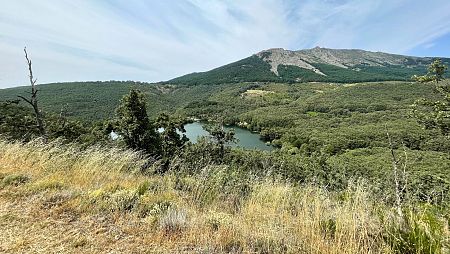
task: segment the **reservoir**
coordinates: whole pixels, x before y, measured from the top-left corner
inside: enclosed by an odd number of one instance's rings
[[[232,143],[231,146],[236,147],[240,147],[246,149],[254,149],[270,151],[274,149],[274,146],[268,145],[260,139],[260,135],[256,133],[252,133],[252,132],[246,129],[235,126],[224,126],[225,131],[228,131],[234,128],[235,138],[239,139],[236,143]],[[185,135],[188,137],[191,142],[196,143],[198,138],[202,136],[209,136],[209,133],[205,130],[203,128],[204,123],[200,122],[195,122],[184,125],[186,131]]]

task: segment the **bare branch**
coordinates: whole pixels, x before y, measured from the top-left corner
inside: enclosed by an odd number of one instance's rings
[[[403,186],[401,190],[402,192],[406,190],[408,183],[407,171],[408,161],[408,155],[406,149],[406,147],[403,143],[404,160],[403,164],[403,168],[402,177],[404,182]]]
[[[46,143],[47,137],[44,121],[43,119],[42,112],[39,110],[37,96],[38,88],[37,90],[35,84],[36,86],[37,79],[33,78],[32,65],[31,59],[30,61],[27,51],[25,46],[24,50],[25,56],[27,62],[29,73],[29,79],[31,87],[31,97],[32,98],[28,99],[22,96],[17,96],[22,99],[26,102],[30,104],[33,108],[35,114],[36,122],[38,128],[42,137]]]
[[[23,100],[31,105],[33,105],[31,101],[22,96],[17,96],[22,99],[23,99]]]
[[[392,158],[392,164],[394,176],[395,186],[396,203],[397,213],[401,219],[403,217],[401,205],[402,205],[402,201],[400,191],[401,193],[400,187],[400,183],[398,173],[398,166],[399,162],[395,154],[395,153],[390,135],[386,125],[385,124],[385,128],[389,144],[390,151]]]

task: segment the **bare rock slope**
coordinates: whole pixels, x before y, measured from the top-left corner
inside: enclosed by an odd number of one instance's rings
[[[346,69],[361,65],[368,66],[377,66],[396,65],[408,67],[408,65],[413,66],[424,64],[432,59],[429,58],[423,58],[406,56],[391,54],[380,52],[374,52],[355,49],[332,49],[317,47],[314,48],[295,51],[287,50],[280,48],[271,49],[262,51],[255,55],[271,65],[271,71],[278,76],[278,66],[283,65],[287,65],[296,66],[305,69],[311,70],[320,75],[326,75],[313,65],[315,63],[327,64]]]

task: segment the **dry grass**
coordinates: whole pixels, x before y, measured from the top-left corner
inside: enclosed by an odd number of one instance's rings
[[[275,181],[264,181],[251,184],[252,191],[246,196],[240,198],[230,194],[221,196],[221,190],[208,187],[208,183],[198,177],[192,176],[179,179],[172,175],[160,176],[144,176],[138,172],[144,161],[138,153],[124,150],[94,147],[83,150],[74,145],[61,145],[57,143],[43,145],[38,142],[23,144],[0,141],[0,186],[0,253],[7,253],[395,253],[391,246],[387,244],[385,232],[388,224],[384,218],[389,218],[392,209],[372,200],[362,184],[356,184],[343,193],[330,193],[321,188],[309,186],[297,187]],[[448,228],[444,228],[441,234],[448,239]]]
[[[275,93],[274,91],[269,91],[253,89],[250,89],[248,90],[242,94],[242,96],[247,97],[262,97],[266,95],[272,94],[276,94]]]

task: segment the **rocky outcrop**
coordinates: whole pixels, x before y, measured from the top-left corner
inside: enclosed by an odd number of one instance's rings
[[[326,76],[322,71],[313,65],[318,63],[331,65],[343,68],[352,68],[359,65],[372,66],[401,65],[407,67],[410,65],[414,66],[421,65],[425,61],[430,60],[431,59],[397,55],[379,52],[375,52],[353,49],[332,49],[317,47],[314,48],[296,51],[287,50],[280,48],[276,48],[262,51],[256,54],[260,58],[271,65],[271,71],[277,75],[279,74],[277,70],[279,65],[287,65],[296,66],[305,69],[311,70],[318,74]]]
[[[278,71],[277,69],[279,65],[286,65],[297,66],[301,68],[312,70],[318,74],[326,76],[323,73],[315,67],[304,60],[305,59],[303,55],[299,54],[295,51],[286,50],[279,48],[277,49],[271,49],[263,51],[257,54],[258,58],[259,57],[271,65],[271,71],[275,73],[278,77]]]

